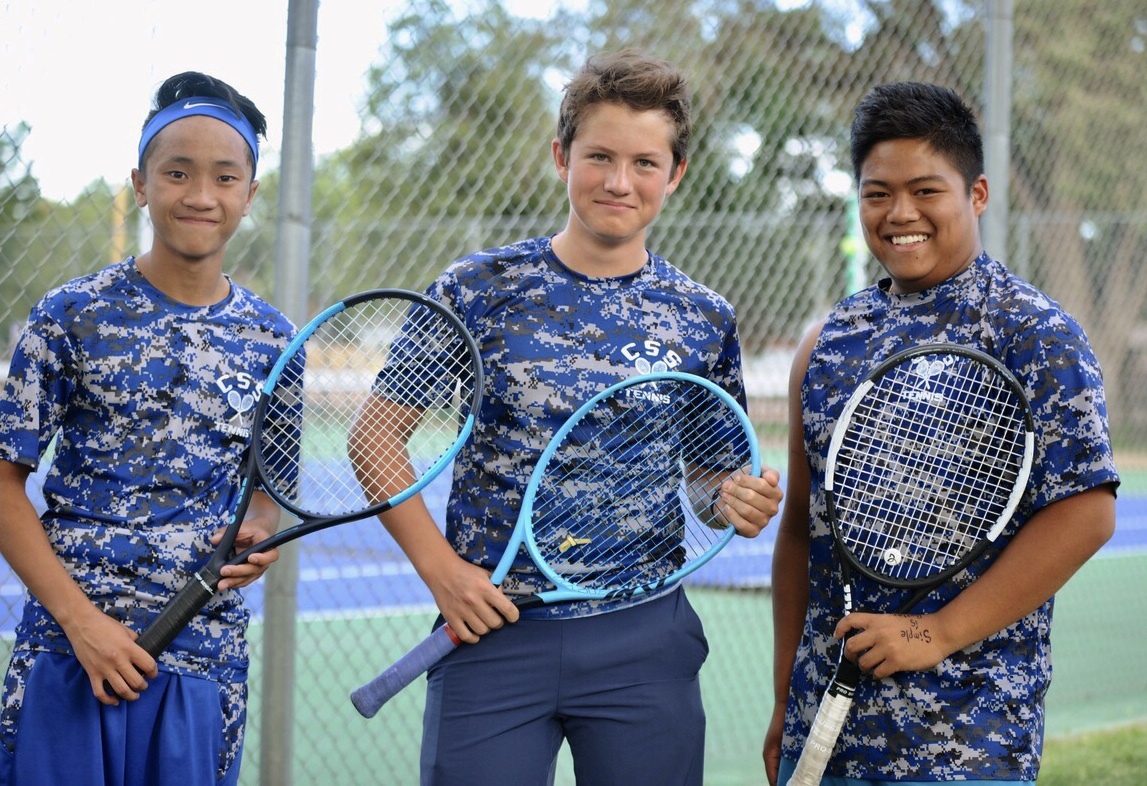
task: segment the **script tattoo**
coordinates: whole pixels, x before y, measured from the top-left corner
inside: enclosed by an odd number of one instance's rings
[[[907,641],[920,641],[924,643],[931,643],[931,634],[929,629],[921,626],[920,618],[916,616],[903,615],[907,626],[900,631],[901,637]]]

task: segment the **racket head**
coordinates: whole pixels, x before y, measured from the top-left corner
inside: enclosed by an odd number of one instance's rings
[[[735,534],[714,505],[721,484],[735,474],[746,471],[759,476],[761,469],[759,444],[748,416],[733,397],[709,380],[679,371],[637,375],[601,391],[572,414],[544,449],[527,485],[516,529],[538,569],[557,587],[557,594],[590,598],[621,598],[650,592],[680,580],[710,560]]]
[[[1022,386],[1001,362],[979,350],[949,343],[916,346],[893,355],[874,369],[850,397],[833,432],[826,463],[825,486],[830,523],[844,560],[861,573],[888,586],[911,588],[939,583],[962,570],[993,543],[1013,515],[1026,487],[1034,451],[1034,420]]]
[[[449,308],[421,294],[399,289],[376,289],[350,296],[324,310],[304,327],[285,350],[265,382],[256,415],[252,447],[264,490],[289,512],[309,522],[340,521],[369,517],[397,505],[420,491],[451,462],[469,436],[482,397],[483,373],[477,346],[463,324]],[[417,410],[422,414],[409,438],[403,441],[404,452],[386,457],[396,470],[386,498],[368,499],[351,463],[351,437],[373,397],[379,397],[398,406],[372,409],[369,433],[377,436],[409,424],[379,420],[388,414]],[[398,476],[399,465],[409,459],[412,476]]]

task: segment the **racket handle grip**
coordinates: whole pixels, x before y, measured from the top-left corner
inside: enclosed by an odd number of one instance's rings
[[[159,615],[140,634],[135,643],[155,659],[174,641],[179,633],[198,612],[214,595],[221,579],[217,572],[209,567],[205,567],[194,575],[169,601]],[[105,679],[103,686],[108,695],[117,695]]]
[[[826,769],[837,740],[850,711],[860,670],[850,661],[842,659],[832,683],[823,698],[792,776],[788,782],[788,786],[818,786]],[[842,671],[847,676],[841,681]]]
[[[167,648],[186,625],[207,603],[214,595],[221,578],[215,571],[205,568],[194,575],[170,600],[163,610],[139,636],[135,643],[156,658]]]
[[[349,696],[357,711],[365,718],[372,718],[385,703],[458,646],[462,642],[448,625],[442,625],[387,669],[368,683],[354,690]]]

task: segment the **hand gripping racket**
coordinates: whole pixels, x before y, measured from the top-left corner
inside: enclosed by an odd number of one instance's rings
[[[891,356],[871,372],[848,400],[832,435],[825,468],[826,503],[839,558],[846,614],[852,611],[851,570],[888,587],[917,590],[897,613],[906,613],[934,589],[976,560],[995,540],[1011,518],[1026,487],[1034,449],[1034,426],[1029,404],[1020,384],[1000,362],[978,350],[953,345],[921,345]],[[843,645],[838,667],[818,711],[789,786],[811,786],[819,784],[850,708],[861,674],[858,666],[843,656]]]
[[[212,558],[181,588],[136,642],[154,657],[161,653],[216,592],[223,566],[243,564],[248,557],[324,529],[377,514],[414,496],[448,465],[470,434],[482,391],[482,369],[477,347],[464,326],[449,309],[417,293],[384,289],[360,293],[332,305],[303,327],[279,357],[262,387],[253,418],[243,480],[233,517]],[[366,448],[352,439],[352,427],[360,410],[388,420],[372,423],[372,432],[398,441],[403,449],[388,453],[388,463],[376,468],[376,480],[387,495],[367,500],[354,474],[347,451]],[[235,555],[233,544],[256,487],[264,491],[301,522]]]
[[[558,430],[539,458],[526,488],[515,529],[490,580],[499,586],[512,567],[521,545],[554,588],[514,600],[520,608],[575,600],[628,598],[668,588],[709,561],[736,533],[722,515],[718,493],[722,482],[741,472],[761,473],[759,446],[750,421],[735,399],[717,385],[697,376],[675,372],[660,372],[633,377],[603,390],[577,409]],[[372,717],[385,702],[461,643],[445,624],[379,676],[351,693],[352,702],[364,717]]]

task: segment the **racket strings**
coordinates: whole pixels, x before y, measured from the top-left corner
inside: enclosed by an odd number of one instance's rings
[[[1024,409],[1012,389],[995,372],[975,360],[961,357],[940,366],[917,363],[897,368],[879,380],[855,410],[840,449],[834,481],[835,502],[845,544],[859,563],[893,579],[910,580],[929,578],[953,566],[986,537],[1004,514],[1022,469],[1025,431]]]
[[[475,376],[468,345],[454,323],[437,310],[417,301],[391,296],[363,300],[332,315],[317,328],[283,370],[267,404],[259,448],[266,478],[289,503],[311,516],[341,516],[365,509],[380,500],[367,498],[347,455],[354,431],[354,450],[370,457],[377,487],[393,494],[407,489],[449,449],[458,435],[472,399]]]
[[[533,538],[540,559],[569,584],[592,590],[654,586],[717,546],[727,525],[711,503],[721,483],[751,460],[748,438],[716,395],[697,396],[691,385],[678,381],[659,380],[623,388],[617,398],[604,399],[573,428],[551,457],[543,483],[538,488],[533,501]]]

